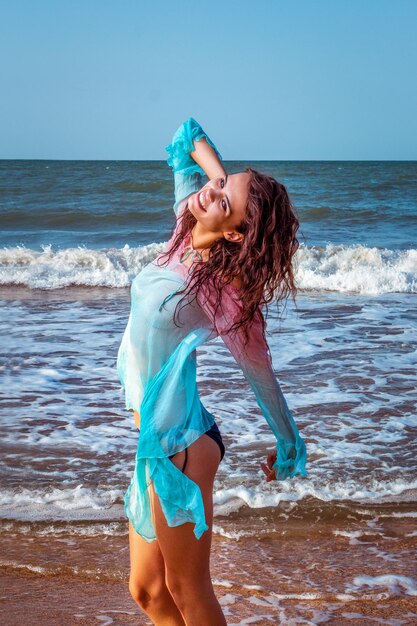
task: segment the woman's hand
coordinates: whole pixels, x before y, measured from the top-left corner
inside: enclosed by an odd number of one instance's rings
[[[134,410],[134,418],[135,424],[138,429],[140,429],[140,413],[138,411]]]
[[[262,462],[260,463],[261,467],[265,474],[267,478],[266,477],[266,482],[268,482],[272,480],[276,480],[276,478],[275,469],[272,469],[272,464],[276,461],[277,455],[277,454],[276,450],[274,450],[269,453],[267,457],[267,465],[266,465]]]

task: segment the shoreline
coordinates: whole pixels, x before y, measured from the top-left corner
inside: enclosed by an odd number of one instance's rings
[[[335,520],[324,523],[298,525],[296,533],[284,529],[280,536],[230,539],[213,534],[211,561],[211,571],[214,588],[230,626],[240,624],[241,620],[251,618],[254,624],[285,624],[286,620],[300,618],[309,619],[310,623],[343,624],[355,615],[355,623],[364,625],[377,620],[379,624],[406,624],[417,618],[416,596],[417,592],[416,581],[411,578],[414,566],[412,557],[415,544],[415,518],[409,517],[362,524],[362,530],[343,528]],[[134,603],[128,591],[129,553],[128,535],[106,535],[78,536],[66,534],[41,536],[37,534],[2,531],[1,579],[3,591],[2,626],[20,626],[29,612],[34,625],[109,624],[116,626],[150,624],[149,620]]]

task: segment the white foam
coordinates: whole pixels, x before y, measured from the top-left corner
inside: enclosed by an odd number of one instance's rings
[[[70,521],[81,520],[119,520],[123,514],[122,506],[125,484],[121,488],[103,487],[90,488],[80,484],[74,487],[63,488],[59,487],[4,489],[0,490],[0,518],[7,520],[13,519],[30,521],[47,520],[51,521],[58,520]],[[278,510],[280,502],[293,502],[294,506],[308,496],[312,496],[324,501],[342,500],[359,501],[365,498],[366,502],[380,499],[382,495],[391,496],[414,486],[405,481],[383,482],[374,481],[374,489],[366,491],[358,484],[345,485],[345,482],[321,485],[319,480],[315,486],[311,481],[282,481],[282,491],[277,491],[277,487],[273,483],[257,484],[253,487],[218,488],[214,493],[214,516],[228,516],[246,505],[249,509],[270,508]],[[246,535],[245,531],[230,531],[216,524],[213,530],[216,534],[238,540]],[[401,516],[408,517],[412,514],[389,513],[387,516],[397,517]],[[288,518],[291,514],[286,510],[281,513]],[[360,536],[353,534],[348,536],[353,540]]]
[[[368,576],[364,575],[355,577],[352,584],[347,585],[348,591],[358,591],[362,586],[374,587],[385,586],[393,594],[397,594],[404,593],[413,596],[417,595],[417,581],[410,577],[393,574],[386,574],[379,576]]]
[[[18,490],[4,489],[0,491],[0,518],[5,519],[15,519],[35,521],[42,520],[83,520],[116,519],[120,518],[122,505],[116,503],[122,501],[124,491],[120,489],[104,488],[97,487],[93,489],[87,488],[81,484],[75,487],[34,489],[22,488]]]
[[[351,292],[371,295],[394,292],[402,292],[417,293],[417,249],[403,251],[375,248],[370,248],[358,244],[349,246],[329,244],[325,247],[308,247],[301,245],[296,257],[298,286],[302,289],[311,290],[327,290],[339,292]]]
[[[3,248],[0,252],[0,284],[7,285],[24,285],[34,289],[54,289],[72,286],[128,287],[133,279],[145,265],[152,261],[163,249],[166,244],[160,243],[154,243],[137,248],[132,248],[127,244],[121,249],[112,248],[100,250],[94,250],[81,246],[54,251],[52,245],[41,245],[42,252],[38,252],[22,246]]]
[[[226,538],[230,539],[234,539],[238,541],[243,538],[248,537],[253,537],[253,529],[245,531],[244,530],[238,531],[228,530],[222,526],[221,526],[213,522],[213,526],[212,530],[213,534],[219,535]],[[260,534],[258,530],[257,534]]]
[[[386,502],[392,497],[417,488],[417,481],[397,479],[393,481],[379,480],[372,480],[366,485],[350,480],[344,480],[325,483],[319,478],[314,480],[303,477],[296,481],[289,479],[280,482],[279,488],[275,481],[258,484],[252,488],[240,486],[216,490],[214,494],[214,509],[215,515],[229,515],[245,505],[252,509],[267,507],[276,508],[282,502],[296,502],[302,500],[308,496],[312,496],[320,500],[327,502],[344,500],[362,502],[379,501],[383,498]],[[387,516],[399,516],[400,514],[391,513]]]
[[[225,587],[230,588],[234,586],[232,582],[224,580],[212,579],[213,585]]]
[[[60,521],[59,524],[51,523],[36,527],[36,535],[40,537],[56,536],[73,537],[84,536],[91,537],[114,536],[124,537],[128,533],[126,526],[125,519],[118,521],[106,521],[105,523],[93,522],[89,519],[85,524],[80,522],[64,524]],[[3,519],[1,525],[4,531],[25,535],[32,536],[34,532],[34,528],[32,523],[9,521]],[[69,538],[68,541],[73,541]]]
[[[166,241],[132,249],[127,243],[122,249],[113,248],[94,250],[81,246],[54,251],[51,244],[41,246],[41,253],[23,246],[5,247],[0,251],[0,285],[24,285],[34,289],[55,289],[75,285],[113,287],[128,287],[131,281],[148,262],[152,261],[165,247]],[[334,291],[342,293],[379,294],[396,292],[417,293],[417,249],[395,250],[367,247],[359,244],[350,246],[329,244],[325,247],[308,247],[302,244],[296,254],[295,261],[297,283],[300,289],[311,291]]]
[[[395,512],[384,514],[382,513],[378,514],[379,519],[380,518],[384,517],[405,518],[417,518],[417,512],[410,511],[408,512]]]
[[[349,545],[362,545],[370,542],[358,541],[358,538],[362,537],[367,532],[359,530],[357,531],[352,531],[335,529],[331,531],[337,536],[341,536],[349,538]]]
[[[324,599],[328,596],[320,592],[313,592],[291,593],[281,594],[273,592],[270,597],[273,597],[278,600],[290,599],[311,600]]]

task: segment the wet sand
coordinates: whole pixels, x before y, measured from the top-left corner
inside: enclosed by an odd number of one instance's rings
[[[415,518],[384,519],[377,527],[355,523],[348,529],[335,529],[334,523],[296,524],[289,530],[259,538],[228,539],[214,535],[211,562],[212,580],[229,626],[241,624],[346,624],[352,621],[355,625],[384,624],[396,625],[415,624],[417,620],[417,592],[409,583],[415,573]],[[0,621],[3,626],[40,625],[112,625],[119,626],[152,624],[150,620],[135,604],[128,591],[129,556],[127,535],[79,536],[73,534],[37,535],[35,525],[30,534],[26,524],[22,533],[14,523],[14,529],[3,527],[2,538],[1,574],[2,596]]]

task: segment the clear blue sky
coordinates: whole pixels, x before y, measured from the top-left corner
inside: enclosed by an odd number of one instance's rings
[[[225,160],[288,159],[417,159],[417,0],[211,0],[205,3],[198,0],[0,0],[0,158],[103,159],[166,159],[165,147],[179,123],[193,115],[217,144]]]

